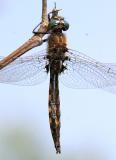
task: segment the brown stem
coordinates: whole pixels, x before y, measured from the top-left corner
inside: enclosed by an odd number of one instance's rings
[[[46,22],[47,20],[47,0],[43,0],[42,3],[42,22]]]
[[[31,38],[17,49],[14,51],[9,55],[2,60],[0,62],[0,69],[1,69],[7,65],[12,62],[16,59],[22,55],[26,52],[37,46],[41,45],[42,43],[42,39],[44,35],[45,34],[38,34],[31,37]],[[40,27],[38,30],[38,32],[46,32],[47,30],[48,25],[47,14],[47,0],[42,0],[42,19]]]

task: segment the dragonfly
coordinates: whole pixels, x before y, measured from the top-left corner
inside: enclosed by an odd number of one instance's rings
[[[60,119],[60,104],[59,85],[59,81],[68,87],[80,89],[93,88],[99,88],[108,91],[116,93],[116,64],[108,63],[102,63],[78,51],[72,50],[67,47],[67,36],[63,33],[69,29],[69,23],[61,16],[59,16],[59,10],[55,8],[48,15],[49,23],[48,27],[49,29],[48,33],[42,33],[44,34],[48,34],[48,37],[46,41],[48,45],[47,49],[42,51],[35,54],[35,53],[29,56],[22,56],[17,59],[5,67],[0,70],[0,83],[12,84],[17,85],[36,85],[46,80],[48,76],[50,77],[49,88],[48,111],[49,109],[49,120],[51,132],[53,139],[54,145],[57,153],[61,153],[60,136],[60,128],[61,124]],[[38,34],[34,29],[33,34]]]

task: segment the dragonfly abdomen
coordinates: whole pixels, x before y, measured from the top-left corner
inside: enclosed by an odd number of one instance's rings
[[[50,72],[50,79],[49,94],[49,119],[51,131],[54,143],[56,149],[56,153],[60,153],[61,152],[60,143],[60,104],[59,91],[58,78],[58,74],[54,75],[56,74],[52,74],[52,72]]]

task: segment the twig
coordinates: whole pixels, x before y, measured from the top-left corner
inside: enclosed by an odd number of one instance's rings
[[[30,39],[17,49],[9,55],[2,60],[0,62],[0,69],[1,69],[16,59],[22,55],[26,52],[30,50],[35,47],[36,47],[42,44],[43,40],[42,42],[42,39],[44,35],[45,34],[37,34],[33,36]],[[47,30],[48,25],[47,10],[47,0],[42,0],[42,19],[41,24],[38,30],[38,32],[43,33],[41,32],[46,32]]]

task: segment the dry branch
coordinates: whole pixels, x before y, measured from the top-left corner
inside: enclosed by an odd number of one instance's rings
[[[0,62],[0,69],[1,69],[16,59],[22,55],[26,52],[32,49],[33,48],[38,46],[42,44],[42,39],[44,35],[45,34],[37,34],[33,36],[30,39],[17,49],[9,55],[2,60]],[[38,30],[38,32],[46,32],[47,30],[48,23],[47,14],[47,0],[42,0],[42,19],[40,27]]]

